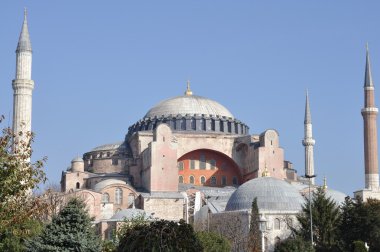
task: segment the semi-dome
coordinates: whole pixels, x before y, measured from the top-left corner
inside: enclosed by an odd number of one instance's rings
[[[304,203],[304,199],[296,188],[285,181],[276,178],[268,177],[260,177],[249,181],[240,186],[231,196],[226,206],[226,211],[250,210],[254,199],[257,198],[258,208],[262,211],[289,212],[299,212],[302,208],[302,204]]]
[[[162,117],[182,115],[198,115],[217,116],[229,118],[235,118],[229,110],[219,103],[215,101],[208,98],[203,97],[194,95],[182,95],[184,96],[179,96],[162,101],[156,105],[152,108],[146,113],[145,118],[154,117]]]

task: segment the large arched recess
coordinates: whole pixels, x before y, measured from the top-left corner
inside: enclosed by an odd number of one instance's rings
[[[179,181],[181,183],[188,184],[192,184],[200,186],[212,186],[216,187],[233,186],[238,186],[243,182],[239,167],[232,159],[223,153],[208,149],[199,149],[186,153],[177,160]],[[190,178],[193,177],[193,182]]]

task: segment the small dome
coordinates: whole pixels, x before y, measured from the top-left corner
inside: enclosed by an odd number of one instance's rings
[[[115,142],[117,143],[105,144],[94,148],[90,151],[101,151],[114,150],[120,148],[125,148],[125,145],[122,144],[125,142]]]
[[[347,195],[339,191],[328,188],[327,187],[326,193],[326,197],[330,197],[333,200],[339,205],[342,205],[345,201],[345,197],[346,199]]]
[[[228,202],[225,210],[228,211],[247,210],[251,210],[252,202],[257,197],[258,209],[266,211],[287,212],[300,211],[304,202],[303,198],[296,188],[285,181],[276,178],[268,177],[258,177],[260,178],[253,179],[243,184],[233,193]]]
[[[71,160],[73,161],[70,162],[84,162],[82,158],[78,156],[79,157],[77,157]]]
[[[127,209],[124,209],[114,214],[114,215],[110,218],[114,220],[118,220],[131,219],[140,216],[144,216],[145,219],[148,220],[150,216],[151,215],[147,215],[147,214],[144,210],[140,209],[131,208]]]
[[[127,185],[126,181],[121,180],[117,179],[107,179],[105,180],[104,180],[98,183],[94,186],[93,190],[98,192],[102,190],[104,188],[110,185],[114,185],[118,184]]]
[[[152,108],[146,113],[145,118],[152,117],[162,117],[173,116],[190,114],[191,115],[197,114],[202,115],[211,115],[230,118],[234,118],[231,112],[219,103],[213,100],[199,96],[193,95],[185,95],[183,96],[179,96],[162,101]]]

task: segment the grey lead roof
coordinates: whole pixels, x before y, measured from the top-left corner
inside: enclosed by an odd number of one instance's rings
[[[369,54],[368,45],[367,43],[366,50],[366,60],[365,73],[365,77],[364,86],[366,87],[370,87],[374,86],[373,83],[371,72],[371,68]]]
[[[29,34],[27,20],[27,12],[25,8],[24,15],[24,19],[21,32],[20,35],[17,47],[16,52],[25,51],[32,51],[32,48]]]
[[[204,97],[193,95],[185,95],[183,96],[179,96],[162,101],[149,110],[145,116],[145,118],[154,117],[185,115],[189,114],[192,115],[197,114],[202,115],[209,115],[222,116],[233,119],[234,117],[229,110],[219,103],[213,100]]]
[[[310,124],[312,123],[311,119],[311,115],[309,102],[309,98],[308,91],[306,91],[306,98],[305,113],[304,123],[306,124]]]
[[[282,212],[299,212],[302,208],[302,204],[304,203],[304,199],[296,188],[287,182],[286,181],[271,177],[260,177],[255,179],[250,180],[242,185],[233,193],[228,202],[225,210],[227,211],[250,210],[254,197],[255,199],[256,196],[259,210]]]

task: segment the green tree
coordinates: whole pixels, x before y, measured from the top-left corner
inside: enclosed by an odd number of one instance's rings
[[[44,251],[77,251],[96,252],[101,250],[100,238],[96,235],[91,223],[92,220],[85,209],[86,205],[81,199],[73,198],[68,201],[66,206],[60,211],[58,215],[54,216],[51,223],[50,222],[39,236],[31,240],[28,244],[28,251],[33,251],[37,252]]]
[[[330,198],[327,198],[325,192],[322,188],[318,188],[314,193],[313,191],[312,199],[307,198],[305,204],[303,205],[301,213],[296,216],[300,224],[300,230],[296,233],[306,240],[310,241],[310,221],[309,200],[311,200],[312,213],[313,225],[313,239],[316,246],[316,251],[336,251],[339,244],[339,225],[341,221],[341,214],[339,206]]]
[[[289,238],[284,240],[276,244],[274,252],[313,252],[315,251],[313,247],[311,245],[310,241],[306,241],[300,237],[294,237],[296,238],[291,237]]]
[[[351,251],[356,252],[367,252],[367,248],[365,247],[365,243],[362,241],[354,241],[353,244],[353,250]]]
[[[380,201],[373,199],[368,199],[367,202],[363,202],[360,198],[353,200],[347,197],[344,204],[342,207],[342,221],[339,227],[342,241],[343,245],[346,250],[354,250],[354,241],[359,240],[366,242],[369,246],[371,251],[380,251]]]
[[[230,243],[227,239],[216,233],[210,232],[200,231],[202,232],[197,232],[196,235],[197,238],[201,244],[205,252],[229,252],[231,249]]]
[[[178,222],[163,220],[158,220],[150,222],[143,222],[132,225],[126,225],[123,230],[122,235],[119,239],[119,245],[117,251],[121,252],[130,251],[180,251],[197,252],[203,250],[201,243],[197,239],[194,231],[191,225],[187,224],[183,219]]]
[[[23,242],[35,234],[40,229],[35,227],[40,225],[35,220],[44,207],[44,203],[40,198],[32,196],[31,191],[38,188],[38,184],[45,182],[46,178],[43,168],[46,158],[35,162],[31,162],[32,149],[31,145],[34,139],[34,134],[31,132],[18,132],[16,136],[10,128],[4,128],[0,137],[0,251],[21,251],[24,247]],[[5,118],[0,115],[0,123]]]
[[[260,218],[259,213],[257,201],[257,198],[255,197],[252,203],[250,219],[249,243],[250,251],[255,252],[263,251],[261,249],[261,235],[259,226],[259,222]]]

